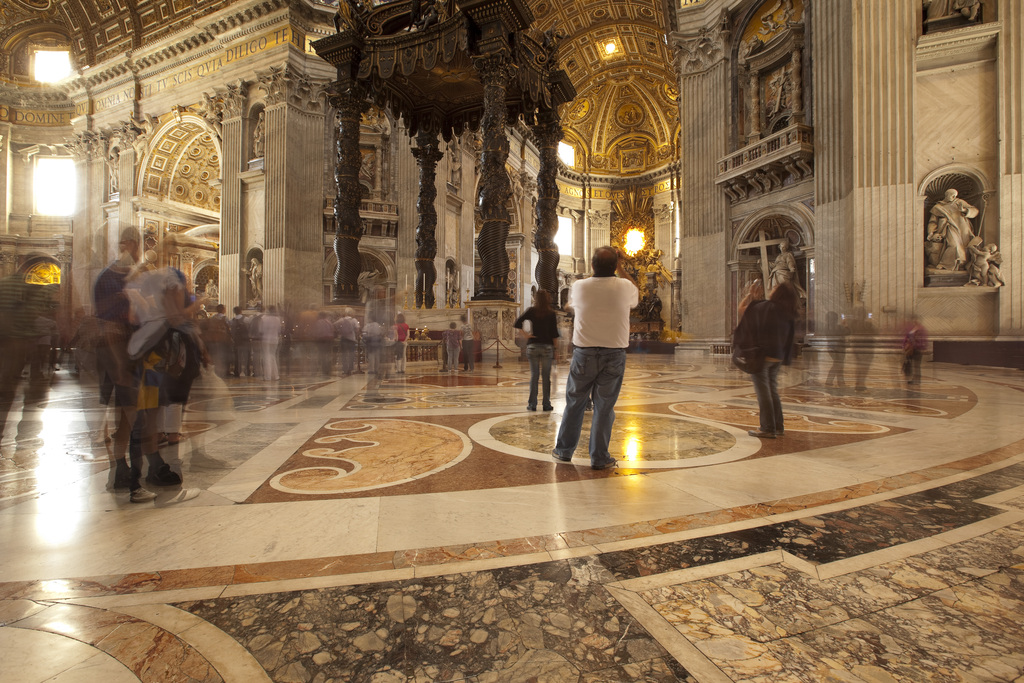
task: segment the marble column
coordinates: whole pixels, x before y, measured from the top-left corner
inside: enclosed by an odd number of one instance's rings
[[[361,161],[359,145],[361,115],[368,109],[365,90],[360,84],[351,84],[331,97],[331,102],[339,115],[335,154],[335,177],[336,185],[335,212],[336,232],[333,246],[337,261],[334,277],[334,288],[333,299],[335,304],[359,305],[360,301],[357,279],[361,271],[361,258],[359,254],[359,244],[362,234],[361,219],[359,213],[362,191],[358,178]]]
[[[760,105],[760,96],[759,77],[756,72],[750,72],[749,76],[747,92],[748,118],[748,142],[753,142],[761,138]]]
[[[558,227],[557,208],[560,194],[556,182],[558,163],[557,154],[558,144],[564,135],[559,120],[557,110],[540,111],[533,129],[540,154],[540,166],[537,179],[538,199],[536,210],[536,229],[534,237],[534,245],[538,253],[538,261],[534,274],[535,280],[539,288],[549,292],[553,306],[558,307],[558,276],[559,252],[554,240]]]
[[[481,212],[482,226],[477,241],[477,249],[481,264],[481,290],[474,295],[474,300],[510,301],[508,290],[509,261],[506,249],[506,240],[511,226],[507,203],[511,190],[505,165],[509,152],[509,143],[506,130],[507,110],[505,102],[506,86],[513,76],[513,66],[508,57],[498,54],[475,58],[474,63],[484,85],[484,111],[481,124],[483,140],[483,149],[481,155],[481,178],[477,204]]]
[[[411,151],[417,161],[419,172],[418,190],[415,265],[416,269],[415,290],[415,308],[435,308],[435,285],[437,277],[435,261],[437,250],[436,229],[438,220],[435,205],[437,195],[436,180],[437,163],[444,156],[439,147],[438,136],[436,132],[421,130],[416,137],[417,147]]]

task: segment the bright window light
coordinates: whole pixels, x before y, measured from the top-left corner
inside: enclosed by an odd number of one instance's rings
[[[68,51],[38,50],[35,54],[35,80],[44,83],[54,83],[62,80],[71,74],[71,65]]]
[[[558,216],[558,229],[554,240],[560,255],[567,256],[572,256],[572,240],[573,234],[572,217]]]
[[[624,249],[629,256],[634,256],[645,247],[645,237],[643,232],[635,227],[626,232],[624,243]]]
[[[34,175],[34,195],[37,214],[55,216],[69,216],[74,213],[76,196],[76,185],[75,164],[74,159],[41,157],[37,159]]]
[[[616,42],[608,42],[605,47],[606,54],[610,55],[615,53],[617,49]]]
[[[575,167],[575,148],[570,144],[563,142],[559,142],[558,147],[558,156],[568,167]]]

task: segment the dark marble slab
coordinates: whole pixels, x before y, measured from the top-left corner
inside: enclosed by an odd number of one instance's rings
[[[177,606],[207,620],[236,639],[261,663],[275,681],[305,679],[367,681],[392,674],[395,680],[450,681],[499,680],[543,680],[687,682],[695,681],[609,593],[603,585],[615,578],[593,557],[502,569],[396,582],[181,603]]]

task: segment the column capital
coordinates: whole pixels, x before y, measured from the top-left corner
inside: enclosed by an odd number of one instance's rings
[[[703,27],[695,34],[670,34],[670,44],[675,50],[674,65],[681,75],[697,74],[708,70],[726,58],[726,49],[730,34],[727,17],[724,13],[717,22],[711,26]]]
[[[237,82],[226,85],[223,91],[218,91],[223,108],[222,113],[222,120],[240,117],[245,111],[248,100],[249,88],[248,84],[242,80],[238,80]]]

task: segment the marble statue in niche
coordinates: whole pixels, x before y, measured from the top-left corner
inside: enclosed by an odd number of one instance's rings
[[[372,298],[378,290],[386,284],[386,276],[379,271],[379,268],[372,271],[362,271],[357,278],[357,283],[362,303],[365,303]]]
[[[462,155],[460,147],[454,139],[448,150],[450,174],[449,183],[455,191],[461,190],[462,182]]]
[[[250,266],[247,272],[249,279],[251,296],[248,303],[251,307],[255,307],[263,303],[263,264],[254,256],[250,261]]]
[[[931,21],[944,18],[960,16],[971,22],[977,21],[979,12],[981,8],[981,0],[925,0],[925,8],[927,12],[927,20]]]
[[[979,215],[979,210],[959,197],[956,188],[948,188],[944,194],[944,199],[936,203],[931,209],[927,228],[926,251],[929,266],[941,270],[966,270],[968,262],[967,246],[976,236],[970,220]]]
[[[799,290],[799,282],[797,276],[797,266],[795,257],[792,251],[792,248],[788,241],[784,241],[779,244],[780,252],[770,268],[768,288],[769,292],[784,281],[792,282]]]
[[[263,158],[265,150],[265,138],[266,134],[265,117],[265,112],[260,111],[258,115],[257,122],[253,131],[253,138],[252,142],[253,158]]]
[[[108,174],[108,194],[112,195],[119,193],[119,171],[118,167],[120,151],[116,146],[109,150],[106,163]]]
[[[967,285],[999,287],[1006,284],[1001,275],[1000,268],[1002,262],[1002,257],[996,244],[992,243],[983,246],[981,237],[975,237],[967,244],[967,250],[970,256],[969,279]]]

